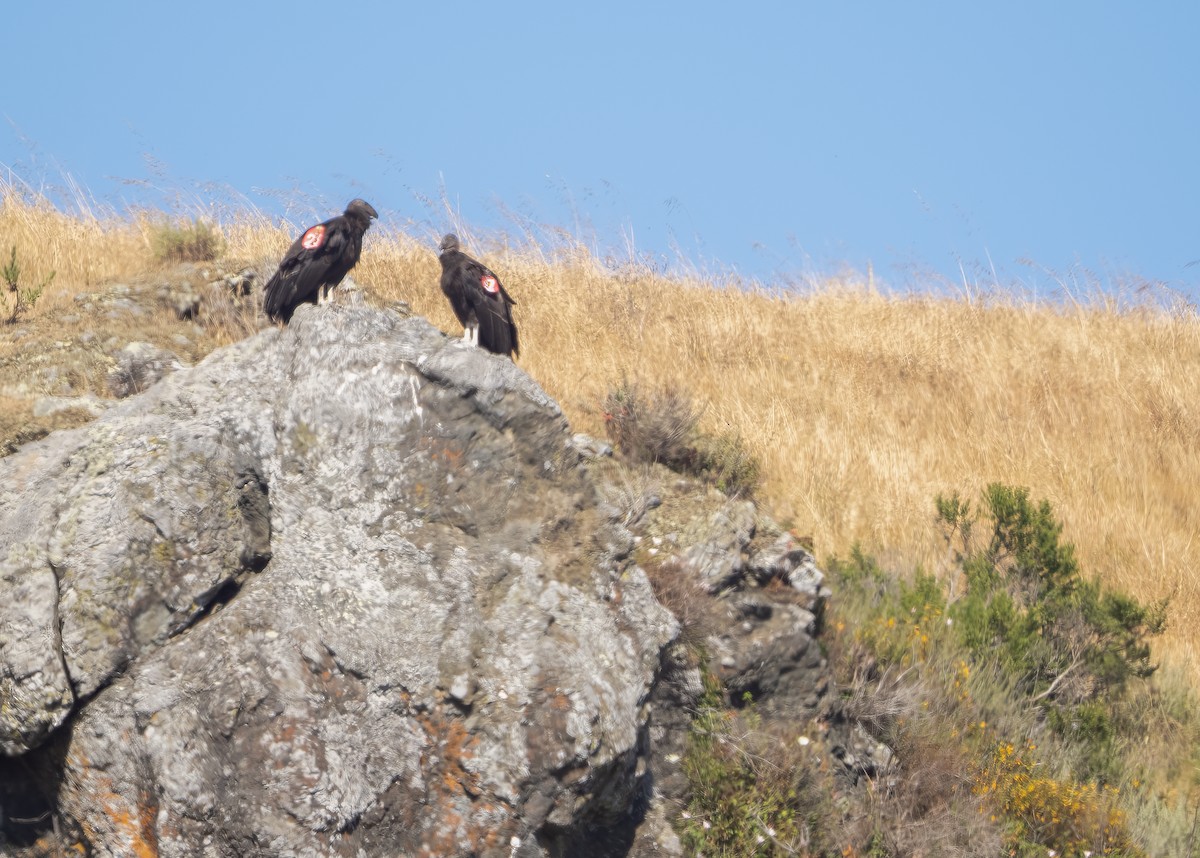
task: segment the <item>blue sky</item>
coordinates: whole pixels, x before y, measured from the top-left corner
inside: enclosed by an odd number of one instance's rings
[[[467,224],[481,232],[533,223],[566,228],[603,253],[626,254],[628,247],[670,266],[681,258],[703,270],[732,270],[771,284],[868,267],[889,285],[1010,282],[1041,293],[1089,280],[1114,288],[1143,279],[1200,298],[1200,237],[1200,3],[1032,3],[561,3],[138,3],[17,3],[5,10],[0,170],[49,193],[62,192],[68,175],[101,204],[193,208],[197,202],[247,203],[297,224],[330,215],[354,195],[369,199],[393,225],[432,238],[450,225],[435,202],[444,191]]]

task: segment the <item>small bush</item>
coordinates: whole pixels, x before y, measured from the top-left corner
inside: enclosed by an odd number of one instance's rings
[[[760,484],[760,464],[741,437],[735,434],[724,433],[716,436],[702,435],[696,439],[694,462],[694,471],[727,494],[748,496],[753,494]]]
[[[843,689],[840,710],[842,716],[863,726],[873,736],[892,745],[896,744],[897,726],[922,713],[922,692],[907,668],[903,670],[887,667],[880,672],[874,662],[869,659],[859,659],[847,687]]]
[[[56,272],[51,272],[46,279],[36,286],[32,287],[23,287],[21,283],[22,268],[17,258],[17,248],[13,244],[9,262],[0,269],[0,274],[5,282],[6,289],[9,294],[10,308],[9,316],[5,321],[10,324],[16,323],[22,314],[31,309],[40,297],[45,289],[53,280]]]
[[[701,412],[687,395],[673,388],[648,392],[635,382],[623,381],[618,387],[607,394],[603,405],[608,436],[616,448],[634,462],[658,462],[677,471],[690,467],[695,455],[691,443]]]
[[[993,483],[984,491],[981,522],[971,519],[968,505],[955,498],[938,498],[937,509],[968,582],[968,592],[952,612],[958,634],[977,660],[994,659],[1008,672],[1022,692],[1045,709],[1051,727],[1081,750],[1076,765],[1079,776],[1111,780],[1121,768],[1114,749],[1113,709],[1132,680],[1147,678],[1155,671],[1148,638],[1160,634],[1165,626],[1166,602],[1143,605],[1129,595],[1104,590],[1097,582],[1083,579],[1075,560],[1073,546],[1060,541],[1061,529],[1048,502],[1032,503],[1027,490]],[[972,535],[979,522],[987,543],[976,547]]]
[[[151,234],[151,246],[156,259],[160,262],[168,263],[179,262],[201,262],[215,260],[223,250],[224,240],[219,230],[214,226],[198,219],[177,225],[163,224],[155,227]]]
[[[1165,755],[1186,771],[1196,757],[1194,705],[1191,693],[1169,696],[1144,681],[1155,672],[1148,641],[1163,628],[1166,603],[1145,604],[1084,578],[1048,502],[1032,502],[1026,490],[994,484],[985,491],[977,510],[957,496],[937,498],[938,518],[955,564],[953,581],[967,581],[967,591],[952,599],[944,583],[919,571],[909,580],[890,574],[856,548],[849,560],[828,562],[838,597],[829,627],[848,633],[833,646],[843,685],[841,714],[889,744],[899,764],[872,828],[890,855],[910,854],[902,844],[916,832],[936,831],[956,815],[971,832],[972,850],[990,836],[995,847],[978,855],[1061,856],[1103,855],[1128,858],[1149,854],[1191,854],[1192,816],[1146,789],[1147,778],[1173,785]],[[952,785],[955,756],[979,811],[973,813]],[[930,812],[905,818],[906,812],[926,805]],[[1027,741],[1039,735],[1039,748]]]
[[[749,495],[759,486],[761,465],[741,437],[730,433],[711,435],[698,432],[697,425],[703,410],[686,394],[674,388],[647,391],[640,384],[626,380],[606,395],[603,405],[607,434],[617,450],[632,461],[658,463],[679,472],[701,477],[729,495]]]
[[[709,617],[709,604],[713,599],[703,588],[690,568],[680,558],[669,556],[662,560],[660,555],[650,558],[642,563],[658,601],[672,613],[680,624],[680,639],[686,645],[699,647],[715,625]]]
[[[1010,823],[1009,846],[1013,855],[1103,855],[1112,858],[1139,858],[1145,854],[1129,837],[1124,813],[1118,806],[1119,793],[1116,789],[1091,783],[1079,783],[1052,777],[1028,755],[1035,749],[1031,744],[1027,753],[1019,751],[1010,742],[999,742],[974,777],[975,792],[996,806]]]
[[[649,510],[655,508],[661,503],[660,488],[653,478],[651,468],[643,467],[624,469],[613,482],[604,486],[603,493],[606,501],[620,511],[622,525],[631,528],[637,525]]]

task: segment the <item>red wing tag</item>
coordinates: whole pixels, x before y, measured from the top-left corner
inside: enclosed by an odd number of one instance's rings
[[[497,294],[499,287],[498,282],[496,278],[490,275],[485,275],[481,277],[481,284],[485,291],[492,294]]]
[[[301,244],[303,248],[311,250],[321,247],[325,241],[325,234],[326,228],[322,225],[318,225],[312,227],[306,231],[301,240]]]

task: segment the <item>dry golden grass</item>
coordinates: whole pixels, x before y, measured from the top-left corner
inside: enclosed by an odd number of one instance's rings
[[[108,278],[146,269],[153,263],[145,222],[69,216],[58,211],[47,203],[30,203],[11,193],[0,194],[0,248],[7,263],[12,246],[16,246],[25,277],[30,283],[41,283],[55,271],[55,280],[41,300],[47,303],[56,294],[94,285]]]
[[[888,562],[937,569],[944,555],[934,527],[933,496],[956,490],[973,499],[990,480],[1022,485],[1053,503],[1086,571],[1145,599],[1174,596],[1164,648],[1173,661],[1200,666],[1200,578],[1191,573],[1200,560],[1200,322],[1194,309],[1120,309],[1104,302],[1053,307],[1031,302],[888,296],[849,283],[831,283],[808,294],[783,295],[657,276],[633,267],[613,273],[582,251],[467,247],[496,270],[517,302],[524,368],[561,403],[576,430],[602,435],[601,400],[622,377],[690,391],[706,408],[700,424],[709,431],[736,430],[764,462],[762,497],[798,533],[814,537],[818,555],[845,554],[856,541]],[[144,221],[78,219],[9,197],[0,204],[0,235],[14,243],[33,280],[57,271],[55,282],[33,315],[54,315],[71,294],[108,277],[127,276],[153,266]],[[434,241],[375,227],[354,278],[380,301],[404,300],[452,336],[461,332],[439,290]],[[242,260],[278,259],[295,235],[256,215],[224,226],[227,256]]]
[[[521,365],[561,403],[576,429],[602,435],[601,401],[622,376],[689,391],[707,407],[701,425],[739,433],[764,462],[763,494],[778,516],[815,541],[819,554],[846,553],[855,542],[887,559],[936,570],[945,556],[934,527],[933,496],[957,490],[972,499],[991,480],[1023,485],[1053,503],[1087,573],[1146,599],[1174,595],[1166,650],[1194,665],[1200,625],[1200,579],[1191,574],[1200,554],[1200,321],[1194,312],[970,301],[928,297],[890,297],[844,284],[830,284],[815,294],[782,296],[638,274],[612,275],[585,256],[548,262],[532,251],[483,254],[515,298],[522,340]],[[448,333],[459,329],[436,285],[439,269],[434,253],[402,237],[372,246],[374,261],[358,275],[385,299],[404,299]]]

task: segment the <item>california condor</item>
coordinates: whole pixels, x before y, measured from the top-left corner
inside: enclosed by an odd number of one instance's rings
[[[287,323],[298,306],[304,302],[323,304],[360,258],[363,235],[373,219],[378,217],[376,210],[362,199],[353,199],[343,214],[309,228],[291,245],[265,289],[264,310],[272,320]]]
[[[447,233],[440,243],[440,260],[442,268],[441,286],[464,330],[464,341],[484,348],[494,353],[514,357],[519,356],[518,331],[512,318],[511,307],[515,304],[495,274],[488,268],[461,251],[458,236]]]

